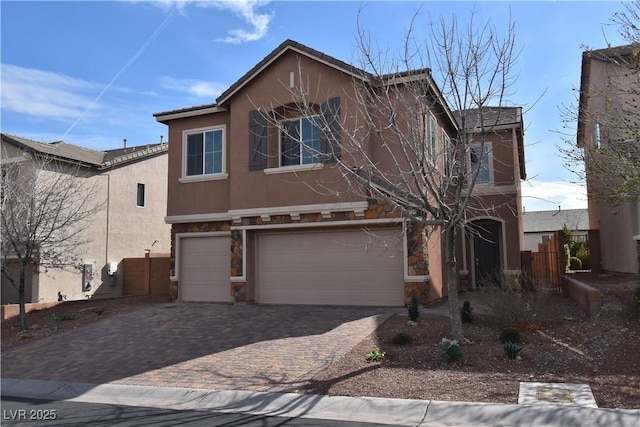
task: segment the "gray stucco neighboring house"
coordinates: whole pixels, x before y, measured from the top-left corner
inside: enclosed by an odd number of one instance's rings
[[[571,230],[573,236],[585,236],[588,234],[589,224],[588,209],[573,209],[563,210],[559,208],[556,210],[527,212],[523,214],[524,238],[524,246],[523,250],[533,251],[534,252],[538,250],[538,244],[548,241],[553,234],[558,230],[562,230],[565,225]]]
[[[28,279],[25,291],[27,302],[46,302],[57,301],[60,294],[71,300],[99,297],[115,297],[123,294],[123,258],[144,257],[146,251],[157,253],[170,253],[170,226],[163,221],[166,213],[167,192],[168,142],[132,147],[124,147],[112,150],[98,151],[63,142],[43,143],[20,137],[2,133],[0,154],[2,169],[27,167],[37,157],[45,157],[61,163],[77,165],[82,170],[75,179],[86,180],[97,190],[95,196],[102,208],[93,216],[91,226],[86,229],[88,244],[83,246],[79,255],[83,270],[71,271],[51,269],[39,271]],[[3,304],[18,303],[18,292],[3,276],[1,299]],[[84,269],[91,272],[91,283],[86,283]]]

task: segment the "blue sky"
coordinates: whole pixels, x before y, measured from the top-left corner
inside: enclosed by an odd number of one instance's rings
[[[125,137],[129,146],[158,142],[162,134],[167,141],[167,127],[154,121],[154,113],[209,103],[284,40],[293,39],[349,63],[356,55],[356,25],[360,9],[360,23],[377,43],[397,53],[416,10],[421,10],[415,24],[415,37],[427,37],[430,19],[454,15],[464,23],[475,3],[467,2],[361,2],[175,1],[4,1],[0,2],[1,28],[1,131],[44,142],[60,140],[98,150],[120,148]],[[561,1],[513,2],[475,2],[479,23],[489,19],[498,28],[504,27],[510,13],[516,27],[516,43],[522,49],[517,66],[519,73],[511,103],[524,106],[527,181],[522,184],[526,211],[587,207],[583,188],[569,182],[576,178],[565,169],[555,147],[562,143],[560,106],[574,104],[580,77],[581,54],[585,47],[599,48],[623,43],[615,27],[607,25],[613,13],[624,10],[620,2],[565,2]]]

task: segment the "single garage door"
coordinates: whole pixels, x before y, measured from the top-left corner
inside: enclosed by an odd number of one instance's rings
[[[230,267],[229,236],[217,236],[215,237],[192,237],[180,239],[180,252],[179,297],[181,301],[197,301],[230,302]]]
[[[256,290],[259,303],[400,306],[404,304],[403,265],[401,230],[377,230],[373,235],[360,230],[263,234],[257,235],[256,248],[257,261],[256,272]]]

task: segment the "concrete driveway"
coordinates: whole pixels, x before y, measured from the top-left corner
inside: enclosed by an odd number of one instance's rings
[[[397,309],[357,307],[290,306],[236,306],[208,303],[176,303],[156,305],[133,312],[117,315],[84,327],[25,345],[2,354],[2,378],[59,380],[101,384],[105,383],[212,389],[239,389],[261,391],[294,391],[351,349]]]

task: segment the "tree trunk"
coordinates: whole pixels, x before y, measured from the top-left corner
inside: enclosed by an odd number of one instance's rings
[[[446,274],[450,320],[450,330],[452,338],[462,342],[464,338],[462,327],[462,323],[459,311],[458,290],[458,275],[456,269],[457,264],[456,262],[455,247],[456,227],[446,227],[444,231],[445,247],[445,254]]]
[[[25,299],[26,301],[25,288],[25,276],[26,266],[24,262],[20,262],[19,283],[19,308],[20,324],[21,330],[27,330],[26,310]]]

